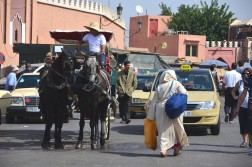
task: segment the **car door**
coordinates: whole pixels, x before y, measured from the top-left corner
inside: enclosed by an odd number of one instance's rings
[[[1,115],[6,113],[6,107],[8,107],[10,105],[11,101],[10,95],[11,96],[9,91],[1,90],[0,91],[0,119],[1,119]],[[1,125],[1,120],[0,122]]]

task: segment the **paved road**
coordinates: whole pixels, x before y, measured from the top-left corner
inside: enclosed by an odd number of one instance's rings
[[[90,151],[89,130],[89,125],[87,121],[84,136],[85,148],[82,150],[76,150],[74,149],[78,134],[78,113],[73,114],[75,118],[63,126],[63,141],[65,145],[65,150],[57,150],[45,151],[40,148],[41,139],[43,134],[44,125],[30,122],[21,122],[18,124],[5,124],[4,118],[0,126],[0,167],[60,167],[118,167],[165,167],[169,166],[184,167],[224,167],[251,166],[252,162],[252,156],[248,156],[248,153],[252,148],[238,148],[241,143],[241,138],[239,131],[238,121],[237,118],[233,124],[225,123],[222,108],[221,129],[221,133],[217,136],[210,135],[209,130],[202,128],[192,128],[186,130],[189,136],[190,146],[183,150],[182,154],[176,157],[172,156],[172,150],[169,154],[167,158],[159,158],[159,151],[148,150],[143,143],[143,117],[134,118],[129,125],[121,125],[119,118],[112,123],[110,140],[106,144],[106,149],[100,150]]]

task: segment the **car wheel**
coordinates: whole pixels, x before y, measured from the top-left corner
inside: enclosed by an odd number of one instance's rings
[[[11,116],[10,117],[7,113],[6,115],[6,123],[14,123],[15,119],[15,117]]]
[[[220,117],[219,117],[217,125],[214,125],[210,126],[210,131],[212,135],[219,135],[220,131]]]

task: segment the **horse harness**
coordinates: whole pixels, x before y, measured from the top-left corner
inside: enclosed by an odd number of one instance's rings
[[[102,94],[109,95],[110,89],[110,83],[107,75],[104,71],[100,70],[98,70],[100,71],[95,73],[95,77],[93,78],[94,82],[90,83],[88,83],[81,85],[81,89],[86,92],[89,92],[95,89],[96,88],[97,88],[101,89],[102,93]],[[97,61],[96,56],[91,56],[88,58],[87,65],[88,65],[92,64],[89,62],[92,62],[94,63],[95,60],[95,64],[98,65]],[[76,80],[79,76],[81,79],[85,79],[87,80],[91,79],[87,76],[82,75],[80,71],[81,71],[81,70],[77,72],[77,75]],[[106,86],[107,89],[106,90],[102,88],[100,84],[101,84],[101,82],[100,77],[104,79]]]
[[[60,90],[68,86],[69,84],[68,85],[66,77],[61,74],[55,70],[51,67],[43,73],[41,80],[46,77],[47,85],[47,86],[52,88],[56,90]],[[62,80],[60,84],[56,84],[53,79],[52,76],[52,72],[53,72],[58,75],[58,76],[62,78]]]

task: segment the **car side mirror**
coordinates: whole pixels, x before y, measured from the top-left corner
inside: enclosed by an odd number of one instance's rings
[[[144,86],[142,90],[145,92],[150,92],[151,90],[151,86],[145,86],[145,88]]]

